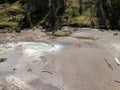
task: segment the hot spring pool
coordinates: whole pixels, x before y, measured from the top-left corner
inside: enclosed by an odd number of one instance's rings
[[[25,47],[32,49],[46,51],[50,51],[55,50],[55,51],[60,48],[60,45],[53,45],[40,43],[30,43],[25,45],[27,46]]]
[[[44,50],[48,50],[54,47],[54,46],[46,44],[40,44],[36,43],[33,43],[25,45],[29,48],[36,49]]]

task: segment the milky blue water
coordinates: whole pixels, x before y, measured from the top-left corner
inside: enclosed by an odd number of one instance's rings
[[[43,44],[31,43],[32,44],[27,44],[27,47],[32,49],[43,50],[49,50],[54,47],[53,45]]]

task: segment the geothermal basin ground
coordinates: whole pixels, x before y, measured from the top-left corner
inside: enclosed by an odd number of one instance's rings
[[[85,30],[81,29],[74,32],[69,36],[61,37],[55,37],[48,35],[47,35],[39,30],[33,31],[24,31],[20,33],[15,33],[1,34],[0,37],[0,90],[119,90],[120,88],[120,36],[120,32],[116,31],[104,31],[104,32],[97,29],[89,29]],[[89,38],[90,37],[99,38],[95,40]],[[74,37],[81,37],[79,38],[72,38]],[[83,38],[83,37],[87,37],[88,38]]]

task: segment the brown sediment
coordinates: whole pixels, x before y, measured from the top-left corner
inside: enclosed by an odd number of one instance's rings
[[[72,38],[81,39],[89,39],[94,41],[99,39],[101,38],[95,37],[91,37],[79,36],[72,36]]]

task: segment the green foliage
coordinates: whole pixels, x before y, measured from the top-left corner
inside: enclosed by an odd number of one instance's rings
[[[24,17],[22,13],[23,11],[21,8],[20,2],[18,1],[15,2],[10,4],[8,3],[6,3],[0,4],[0,11],[1,9],[0,16],[0,25],[5,27],[9,27],[15,29],[17,27],[18,27],[20,19],[22,19]]]
[[[79,16],[79,5],[73,5],[67,8],[66,9],[64,15],[69,15],[67,16],[75,17]]]
[[[0,25],[2,25],[6,27],[19,28],[21,27],[26,28],[31,28],[36,25],[43,25],[51,29],[52,32],[53,30],[53,35],[57,29],[60,29],[61,26],[66,25],[78,26],[82,27],[86,27],[104,25],[104,28],[116,29],[120,29],[120,9],[119,11],[120,1],[118,0],[1,0],[0,3]]]
[[[24,21],[23,27],[33,28],[32,27],[32,23],[31,19],[30,14],[29,12],[25,12],[25,14],[23,15],[25,15],[24,19],[23,23]]]

